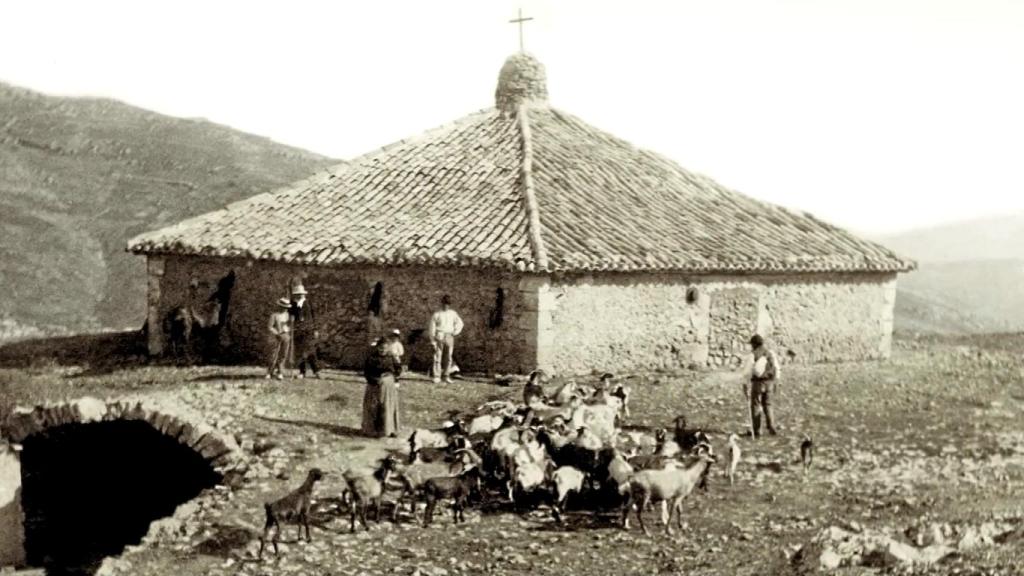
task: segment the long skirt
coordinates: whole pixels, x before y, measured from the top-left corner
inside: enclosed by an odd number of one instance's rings
[[[364,434],[374,437],[384,437],[393,434],[397,434],[400,424],[399,392],[394,377],[389,374],[385,374],[378,380],[368,382],[364,396],[363,407],[362,430]]]

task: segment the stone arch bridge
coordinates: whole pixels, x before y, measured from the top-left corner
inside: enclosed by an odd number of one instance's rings
[[[234,474],[244,473],[245,462],[235,438],[205,423],[199,413],[187,406],[173,402],[162,402],[151,399],[126,397],[103,400],[92,397],[84,397],[79,399],[39,405],[31,408],[17,406],[5,417],[0,413],[0,568],[7,566],[23,566],[26,562],[24,520],[22,501],[22,444],[34,435],[63,426],[107,422],[144,422],[164,436],[187,448],[202,458],[219,479],[225,479]]]

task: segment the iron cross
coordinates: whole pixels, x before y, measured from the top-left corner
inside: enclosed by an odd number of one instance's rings
[[[508,21],[511,23],[517,23],[519,26],[519,36],[520,52],[524,52],[523,43],[523,23],[534,19],[531,17],[523,18],[522,11],[521,7],[518,11],[518,18]]]

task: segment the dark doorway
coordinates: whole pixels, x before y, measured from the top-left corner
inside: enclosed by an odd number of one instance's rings
[[[30,436],[24,441],[22,455],[22,501],[25,518],[25,545],[28,565],[47,568],[49,574],[93,574],[106,556],[119,554],[125,546],[138,544],[152,521],[172,514],[177,506],[197,496],[202,490],[218,483],[220,478],[199,454],[140,421],[113,421],[59,426]]]

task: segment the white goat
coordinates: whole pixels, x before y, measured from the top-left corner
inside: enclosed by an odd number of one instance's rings
[[[741,459],[741,450],[738,443],[738,437],[735,433],[731,433],[728,438],[728,456],[729,458],[726,470],[726,476],[728,477],[730,485],[734,484],[734,480],[737,468]]]
[[[552,507],[552,512],[556,522],[561,522],[561,518],[568,495],[572,492],[581,493],[586,476],[583,472],[571,466],[563,466],[556,469],[552,474],[551,482],[554,486],[555,494],[555,501]]]
[[[660,470],[643,470],[637,473],[620,489],[620,493],[627,494],[628,498],[623,506],[622,517],[623,528],[629,530],[628,516],[630,509],[635,507],[638,521],[644,533],[650,535],[643,521],[643,512],[653,501],[662,503],[661,518],[667,534],[672,534],[671,521],[672,513],[676,514],[678,527],[682,529],[682,501],[701,480],[711,464],[716,461],[715,456],[706,451],[700,451],[695,462],[681,469],[671,468]]]

